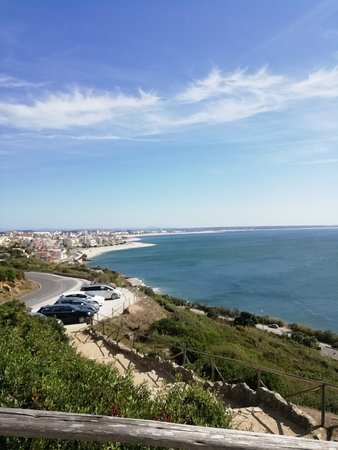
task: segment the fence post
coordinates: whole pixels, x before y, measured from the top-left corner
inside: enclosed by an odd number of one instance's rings
[[[256,391],[258,391],[258,390],[261,386],[261,373],[260,369],[257,369],[257,382]]]
[[[185,365],[187,361],[186,352],[186,347],[184,347],[183,350],[183,365],[182,363],[183,367]]]
[[[322,383],[321,386],[321,426],[324,427],[325,425],[325,411],[326,407],[325,390],[325,383]]]
[[[211,379],[213,383],[215,379],[215,361],[213,357],[211,360]]]

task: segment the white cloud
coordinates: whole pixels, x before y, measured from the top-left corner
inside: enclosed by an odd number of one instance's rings
[[[115,141],[119,140],[136,141],[143,141],[149,142],[154,141],[158,141],[158,139],[150,138],[134,138],[122,136],[110,135],[85,135],[69,136],[65,135],[64,138],[68,138],[76,140],[89,141]]]
[[[116,140],[122,138],[135,138],[149,134],[157,134],[194,125],[220,124],[252,117],[262,113],[273,112],[284,109],[306,100],[331,99],[338,97],[338,66],[330,69],[321,69],[302,78],[295,79],[279,74],[270,73],[266,67],[252,73],[242,69],[223,74],[220,70],[214,69],[204,78],[190,83],[186,89],[169,98],[161,98],[155,94],[141,90],[135,95],[109,91],[101,93],[90,90],[75,89],[71,91],[48,93],[45,97],[39,96],[19,101],[0,101],[0,125],[33,131],[54,130],[71,130],[77,140]],[[73,133],[77,128],[85,129],[87,133]]]
[[[180,93],[177,97],[178,100],[189,103],[193,103],[220,96],[234,96],[241,95],[246,92],[250,95],[276,86],[280,84],[284,81],[284,77],[276,75],[269,74],[265,67],[253,74],[247,74],[247,72],[242,70],[238,70],[232,73],[223,75],[221,73],[218,69],[214,69],[205,79],[194,81],[187,89]]]
[[[292,98],[293,94],[297,100],[297,98],[304,99],[315,97],[330,98],[338,96],[338,66],[337,66],[330,70],[325,69],[321,69],[315,72],[311,73],[308,77],[303,80],[296,82],[292,83],[287,91]]]
[[[0,103],[0,124],[21,128],[36,129],[40,130],[45,129],[68,129],[74,127],[86,127],[99,124],[113,119],[132,111],[140,111],[150,106],[155,105],[158,101],[158,97],[153,94],[140,91],[138,96],[130,96],[119,93],[112,93],[108,92],[101,94],[96,94],[91,91],[81,91],[77,89],[72,92],[49,94],[45,100],[35,100],[32,104],[16,103]]]
[[[338,163],[338,158],[326,158],[328,159],[323,159],[307,161],[301,162],[297,164],[302,165],[317,165],[326,164],[330,164],[334,163],[334,164]]]
[[[23,80],[4,74],[0,74],[0,88],[23,88],[34,87],[38,87],[43,85],[43,83],[33,83]]]

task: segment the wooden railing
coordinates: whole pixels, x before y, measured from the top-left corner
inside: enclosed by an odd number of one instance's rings
[[[321,418],[318,426],[324,427],[326,414],[326,395],[327,389],[332,389],[338,392],[338,384],[335,384],[321,380],[313,379],[289,373],[276,369],[229,357],[209,353],[185,347],[183,348],[176,346],[178,353],[170,357],[165,358],[177,362],[177,357],[181,355],[181,364],[183,367],[190,363],[187,353],[192,353],[209,358],[211,370],[210,378],[213,382],[217,379],[225,382],[229,382],[223,376],[220,369],[217,365],[218,361],[226,361],[233,363],[240,364],[255,370],[257,379],[256,384],[256,388],[265,387],[262,378],[262,373],[270,373],[278,375],[282,377],[312,384],[313,386],[308,389],[304,389],[284,395],[284,398],[287,399],[308,393],[317,391],[320,393],[321,413]],[[109,327],[109,334],[105,331],[105,321],[101,322],[102,330],[102,334],[108,341],[111,337],[119,346],[119,341],[126,336],[119,327]],[[131,343],[131,348],[135,348],[137,333],[133,333],[133,336],[128,336]],[[150,340],[153,350],[162,349],[161,345]],[[147,338],[143,336],[144,341]],[[91,328],[94,329],[92,323]]]
[[[116,442],[157,446],[168,448],[191,449],[220,449],[242,450],[246,449],[257,450],[338,450],[338,442],[317,441],[309,439],[282,436],[222,429],[193,426],[146,420],[121,418],[96,415],[78,414],[37,410],[0,408],[0,435],[17,437],[106,442]]]

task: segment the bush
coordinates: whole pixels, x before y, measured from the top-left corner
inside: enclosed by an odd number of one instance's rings
[[[90,414],[117,415],[123,417],[151,419],[159,419],[162,413],[169,412],[171,421],[218,426],[229,426],[231,417],[229,413],[215,397],[201,393],[202,388],[195,386],[187,389],[181,398],[181,390],[174,387],[161,395],[159,399],[152,399],[150,392],[144,385],[135,387],[130,376],[120,376],[112,365],[98,364],[81,356],[68,344],[68,340],[62,328],[53,320],[44,320],[26,315],[24,304],[14,301],[0,306],[0,406],[5,407],[39,409]],[[28,439],[0,438],[0,448],[18,450],[35,448],[62,449],[66,450],[135,448],[127,445],[60,441],[49,441]]]
[[[176,383],[168,386],[167,390],[155,400],[155,408],[157,411],[157,420],[162,420],[168,422],[173,422],[199,426],[207,426],[229,428],[232,420],[232,414],[231,410],[223,406],[222,401],[214,394],[205,390],[202,385],[196,383],[190,384],[180,383]]]
[[[237,316],[234,320],[234,325],[247,326],[254,326],[259,323],[258,322],[257,316],[248,312],[242,311],[239,316]]]
[[[14,282],[17,280],[22,280],[25,278],[23,270],[13,268],[13,267],[4,265],[6,266],[0,266],[0,281],[3,281]]]
[[[309,327],[299,324],[295,323],[291,323],[290,325],[289,323],[289,328],[293,331],[301,332],[303,335],[314,336],[318,341],[332,345],[333,343],[338,341],[338,334],[333,332],[329,330],[321,330],[313,329]]]
[[[312,348],[317,348],[319,344],[318,341],[315,336],[310,336],[303,333],[299,331],[293,331],[291,335],[291,339],[307,347]]]

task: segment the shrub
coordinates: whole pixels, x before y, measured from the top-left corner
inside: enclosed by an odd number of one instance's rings
[[[248,312],[242,311],[239,316],[234,319],[234,325],[249,326],[254,326],[259,323],[258,322],[257,316]]]
[[[229,426],[231,417],[229,413],[215,397],[201,393],[201,388],[196,386],[187,389],[182,397],[179,389],[174,387],[163,393],[159,399],[152,399],[149,390],[143,385],[135,387],[130,376],[120,376],[112,365],[96,363],[81,356],[70,346],[63,330],[54,320],[42,320],[26,315],[24,304],[14,301],[0,306],[0,406],[5,407],[41,409],[59,411],[108,415],[112,414],[131,418],[158,419],[161,412],[169,412],[172,421],[218,426]],[[0,438],[0,449],[20,450],[35,448],[62,449],[66,450],[134,448],[127,445],[61,441],[6,438]]]

